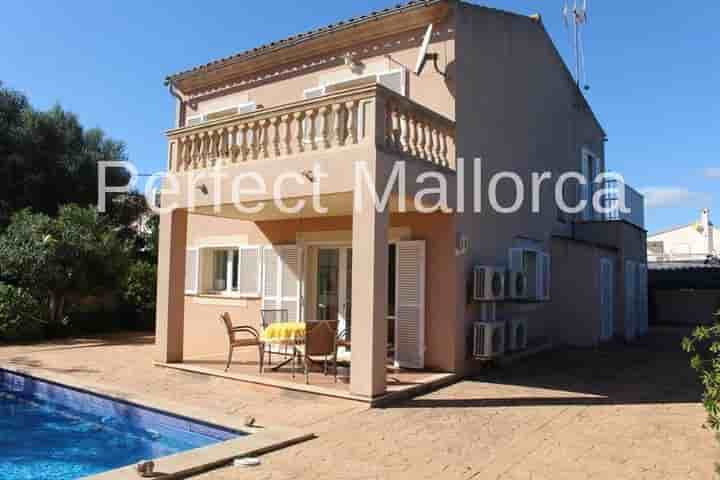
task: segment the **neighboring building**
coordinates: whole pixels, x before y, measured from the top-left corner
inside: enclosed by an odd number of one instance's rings
[[[656,233],[648,238],[649,281],[651,322],[655,324],[675,325],[695,325],[712,323],[715,314],[720,308],[720,258],[720,230],[716,230],[710,218],[710,209],[702,209],[699,220],[690,224]]]
[[[472,211],[474,162],[466,161],[462,178],[458,159],[481,156],[484,179],[499,171],[516,171],[529,186],[531,172],[551,171],[554,178],[567,171],[598,173],[605,171],[604,132],[538,18],[509,13],[454,0],[431,0],[414,2],[325,27],[170,76],[167,81],[177,98],[176,127],[169,131],[168,171],[180,180],[177,194],[163,194],[163,205],[177,204],[179,208],[161,218],[157,322],[159,361],[167,363],[224,352],[228,340],[217,317],[227,310],[238,323],[259,325],[261,307],[284,307],[292,320],[337,319],[352,332],[351,393],[372,398],[386,391],[387,338],[393,338],[395,360],[398,366],[466,374],[482,365],[473,355],[473,326],[488,310],[472,300],[474,267],[481,265],[522,271],[528,280],[525,299],[493,302],[501,319],[527,321],[530,339],[592,346],[615,335],[631,339],[647,330],[646,251],[642,197],[627,187],[634,215],[598,217],[587,210],[574,215],[559,214],[550,184],[540,192],[541,212],[532,214],[529,204],[513,215],[494,212],[485,197],[481,214]],[[380,192],[397,161],[406,161],[408,206],[421,187],[413,180],[421,173],[440,175],[449,184],[451,213],[398,212],[399,188],[394,189],[389,209],[378,212],[366,194],[361,202],[355,195],[354,164],[366,160],[371,184]],[[271,204],[271,194],[246,191],[232,199],[230,185],[252,171],[271,186],[288,171],[302,173],[307,182],[286,181],[283,200],[309,199],[317,187],[327,213],[320,216],[307,207],[290,216]],[[420,75],[412,74],[427,25],[436,26],[428,50],[436,55],[438,69],[429,64]],[[185,180],[218,166],[226,178],[187,186]],[[501,205],[512,204],[514,192],[510,181],[497,188]],[[589,198],[590,189],[571,189],[568,204]],[[241,212],[231,204],[236,200],[247,209],[267,202],[261,213]],[[318,164],[330,178],[317,182],[311,172]],[[459,213],[457,195],[468,209]]]
[[[670,262],[674,261],[691,262],[695,261],[704,262],[708,256],[720,256],[720,230],[716,230],[710,218],[710,210],[706,208],[702,210],[699,220],[690,224],[662,231],[648,237],[648,262]]]

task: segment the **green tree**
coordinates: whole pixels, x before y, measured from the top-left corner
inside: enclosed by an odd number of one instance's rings
[[[690,337],[683,339],[683,349],[692,355],[691,365],[699,374],[704,389],[703,398],[703,403],[708,415],[707,425],[715,431],[720,431],[720,303],[715,316],[714,324],[710,326],[700,326],[695,329]]]
[[[56,106],[45,112],[34,110],[25,96],[20,93],[3,87],[0,81],[0,231],[8,222],[13,212],[28,207],[37,212],[55,216],[61,205],[73,203],[85,206],[96,204],[98,196],[98,161],[127,161],[127,156],[124,143],[108,138],[101,129],[84,129],[75,115]],[[126,185],[130,175],[122,169],[107,169],[108,185]]]
[[[65,308],[68,300],[115,291],[119,288],[128,266],[129,259],[126,244],[119,239],[115,227],[104,219],[92,208],[84,208],[74,205],[68,205],[61,208],[56,219],[24,209],[14,215],[5,233],[0,239],[0,268],[10,280],[30,290],[38,297],[47,299],[48,319],[52,325],[65,322]]]

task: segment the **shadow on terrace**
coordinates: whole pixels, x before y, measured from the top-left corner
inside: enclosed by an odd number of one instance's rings
[[[652,331],[647,337],[633,344],[612,343],[593,350],[561,349],[546,353],[527,361],[502,369],[490,369],[487,373],[469,381],[464,391],[477,392],[477,396],[468,396],[464,398],[449,398],[441,392],[435,394],[393,405],[387,408],[486,408],[566,405],[571,406],[696,403],[701,399],[702,389],[695,372],[689,367],[689,357],[681,350],[681,339],[691,331],[682,329]],[[488,396],[492,391],[497,397]]]

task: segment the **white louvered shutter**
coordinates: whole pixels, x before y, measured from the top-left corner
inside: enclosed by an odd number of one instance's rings
[[[254,297],[261,297],[261,282],[262,262],[261,264],[263,249],[260,247],[240,247],[239,252],[238,292],[241,296]]]
[[[508,263],[511,271],[526,273],[526,269],[524,263],[524,254],[525,250],[518,248],[509,248]]]
[[[411,241],[397,243],[396,290],[396,329],[395,333],[396,343],[396,362],[400,367],[420,369],[424,367],[424,361],[425,341],[424,337],[425,321],[425,241]]]
[[[648,303],[647,280],[647,265],[642,263],[638,263],[636,272],[638,287],[636,290],[637,298],[637,308],[636,306],[638,322],[637,330],[640,335],[643,335],[649,332],[648,315]]]
[[[379,74],[378,77],[378,82],[384,86],[404,96],[406,90],[405,86],[406,78],[404,69],[392,72]]]
[[[614,285],[613,264],[611,259],[603,258],[601,260],[600,286],[601,304],[601,340],[607,340],[611,339],[613,334],[614,312]]]
[[[199,256],[199,251],[196,249],[190,249],[186,251],[185,276],[185,292],[188,293],[194,294],[198,292]]]
[[[551,255],[544,253],[539,255],[541,262],[541,266],[540,271],[542,278],[542,283],[541,296],[543,300],[550,300],[551,294]]]
[[[300,250],[295,246],[284,246],[277,249],[280,262],[279,267],[279,278],[280,282],[279,286],[280,296],[281,308],[288,310],[288,321],[300,321]]]
[[[279,259],[277,254],[273,247],[268,246],[263,248],[263,259],[262,304],[262,309],[280,309],[279,277],[278,269]]]
[[[625,336],[627,340],[631,340],[635,338],[636,334],[636,324],[637,320],[636,303],[636,287],[636,267],[634,262],[630,261],[626,261],[625,270]]]

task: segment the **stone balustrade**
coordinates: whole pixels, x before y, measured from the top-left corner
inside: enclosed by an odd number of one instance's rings
[[[338,92],[314,99],[263,109],[247,114],[238,114],[196,125],[171,130],[167,133],[170,144],[169,171],[177,172],[236,165],[251,161],[287,158],[310,153],[338,150],[374,141],[377,148],[407,157],[423,160],[451,169],[455,168],[455,123],[448,119],[380,85],[371,85]]]

